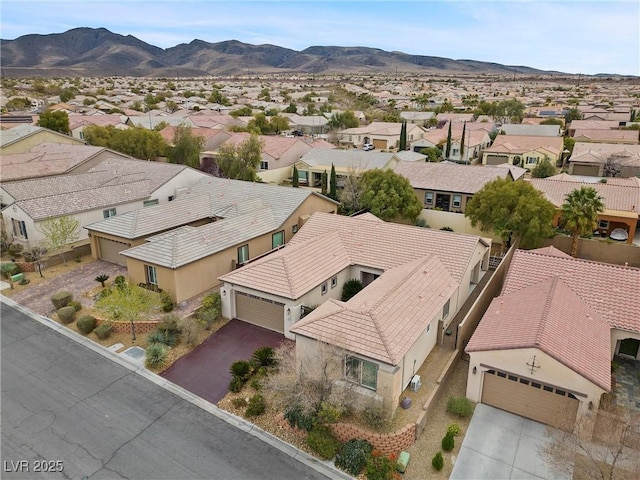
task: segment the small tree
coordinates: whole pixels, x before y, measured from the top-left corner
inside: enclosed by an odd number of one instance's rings
[[[37,125],[61,133],[66,134],[70,134],[69,119],[68,114],[62,110],[56,111],[48,110],[41,113]]]
[[[292,184],[294,188],[298,188],[299,186],[299,175],[298,170],[296,165],[294,165],[293,168],[292,180]]]
[[[328,175],[326,170],[325,169],[321,175],[321,193],[326,196],[327,194]]]
[[[577,258],[580,236],[590,234],[593,232],[597,225],[599,214],[603,212],[604,208],[604,203],[602,198],[598,193],[596,189],[592,187],[581,186],[567,194],[561,209],[561,220],[563,227],[572,233],[572,239],[571,255]]]
[[[186,165],[193,168],[200,168],[200,154],[204,141],[202,137],[193,135],[191,126],[180,125],[176,128],[173,140],[173,147],[169,149],[167,156],[168,160],[172,163]]]
[[[345,178],[343,188],[340,193],[339,198],[341,205],[342,213],[349,215],[361,210],[362,208],[362,199],[364,192],[364,186],[360,175],[355,167],[349,167],[347,175]]]
[[[621,163],[615,162],[612,158],[608,158],[603,167],[603,177],[617,177],[622,172],[622,168]]]
[[[342,290],[341,301],[345,302],[349,300],[364,288],[362,282],[357,279],[349,279],[344,285]]]
[[[462,135],[461,139],[460,152],[460,156],[461,160],[464,160],[465,143],[466,129],[466,122],[464,122]]]
[[[403,121],[402,123],[400,136],[399,147],[399,151],[403,151],[407,149],[407,125],[406,121]]]
[[[537,164],[532,171],[531,174],[533,178],[546,178],[555,175],[557,171],[556,167],[552,164],[548,157],[546,157]]]
[[[249,181],[258,181],[257,171],[261,158],[263,146],[263,142],[259,139],[257,135],[251,135],[250,138],[243,142],[238,146],[231,144],[224,144],[220,146],[218,150],[217,161],[221,174],[227,178]]]
[[[337,189],[337,177],[335,167],[333,163],[332,162],[330,177],[329,193],[328,197],[334,200],[338,200]]]
[[[449,124],[447,138],[446,142],[445,157],[448,160],[450,157],[451,150],[452,136],[452,125],[450,120]]]
[[[402,218],[414,223],[422,210],[422,204],[418,199],[411,185],[407,179],[391,170],[372,169],[365,172],[362,176],[363,187],[362,208],[368,208],[375,215],[386,221]]]
[[[64,263],[66,264],[64,249],[70,244],[79,238],[80,222],[69,215],[57,218],[45,220],[36,228],[42,233],[45,238],[42,244],[49,250],[59,253]]]

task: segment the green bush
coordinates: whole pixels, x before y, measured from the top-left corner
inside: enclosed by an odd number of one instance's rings
[[[51,296],[51,301],[53,305],[57,310],[68,305],[73,299],[73,293],[66,291],[59,291]]]
[[[344,283],[342,291],[341,299],[344,303],[349,300],[364,288],[362,282],[357,279],[351,279]]]
[[[337,407],[326,401],[321,403],[318,413],[317,417],[319,422],[323,424],[330,423],[335,423],[341,418],[344,413],[344,407]]]
[[[80,302],[78,301],[73,300],[69,302],[67,306],[72,306],[78,313],[81,309],[82,311],[82,306]]]
[[[209,330],[214,322],[220,318],[221,310],[221,298],[219,293],[215,292],[207,295],[203,298],[201,306],[196,312],[195,316],[197,320],[204,324],[205,328]]]
[[[157,330],[153,332],[152,332],[147,335],[147,343],[148,345],[155,344],[164,344],[164,334]]]
[[[274,348],[266,346],[258,349],[252,354],[251,362],[254,368],[257,369],[261,367],[269,367],[274,366],[276,362],[275,353]]]
[[[336,455],[335,462],[335,466],[354,476],[358,476],[364,469],[371,455],[373,448],[371,444],[368,441],[360,439],[353,439],[344,444],[340,450]]]
[[[453,435],[453,436],[457,436],[461,433],[461,429],[459,425],[455,423],[451,423],[453,424],[449,424],[447,431]]]
[[[178,324],[179,317],[175,315],[169,315],[164,318],[162,322],[158,324],[157,329],[158,332],[162,333],[164,337],[161,343],[171,347],[175,346],[178,342],[180,337],[180,328]]]
[[[233,377],[229,384],[228,389],[230,392],[237,393],[241,391],[245,383],[242,379],[237,377]]]
[[[163,367],[167,364],[168,358],[168,348],[163,344],[156,344],[158,343],[149,345],[146,349],[146,353],[145,366],[151,369],[158,369]]]
[[[365,475],[367,480],[393,480],[396,472],[396,463],[386,456],[374,454],[369,459],[366,465]]]
[[[262,384],[259,379],[255,378],[253,379],[252,379],[250,383],[250,387],[255,390],[258,391],[262,390]]]
[[[163,312],[167,313],[172,311],[174,308],[174,304],[169,293],[165,291],[164,291],[159,295],[161,296],[162,308]]]
[[[249,400],[245,413],[246,417],[256,417],[261,415],[265,412],[266,408],[266,402],[264,398],[261,394],[254,394]]]
[[[251,374],[251,364],[247,361],[241,360],[232,363],[230,367],[230,372],[233,377],[241,379],[244,383]]]
[[[450,413],[458,416],[462,418],[466,418],[470,416],[473,412],[473,406],[472,402],[465,397],[458,397],[450,396],[447,402],[446,410]]]
[[[76,324],[79,331],[84,334],[88,334],[92,332],[96,328],[97,322],[96,318],[92,316],[88,315],[83,315],[78,319]]]
[[[383,430],[389,425],[389,421],[384,412],[383,408],[380,406],[371,406],[373,407],[368,407],[363,410],[363,418],[366,424],[373,429],[377,431]]]
[[[121,275],[117,275],[114,280],[114,284],[120,288],[124,288],[126,285],[126,280],[125,276]]]
[[[443,450],[448,452],[453,450],[454,446],[454,437],[452,433],[448,432],[447,433],[443,438],[441,442],[441,446]]]
[[[245,398],[241,397],[236,397],[238,398],[233,398],[231,401],[232,405],[236,408],[243,408],[247,406],[247,402]]]
[[[112,326],[108,324],[102,324],[96,328],[93,333],[97,336],[98,339],[103,340],[107,339],[110,335],[111,334]]]
[[[60,321],[65,324],[71,324],[75,319],[76,314],[76,310],[71,306],[66,306],[58,309],[57,314]]]
[[[306,439],[306,442],[309,447],[323,459],[327,460],[333,458],[341,447],[341,443],[334,435],[330,427],[323,425],[315,425],[310,431]]]
[[[7,278],[11,276],[16,274],[21,273],[21,268],[16,263],[12,262],[5,262],[0,265],[0,271],[2,275],[2,277]]]
[[[439,471],[444,467],[444,460],[441,452],[437,452],[435,456],[433,457],[431,462],[433,467],[434,468]]]
[[[292,427],[298,428],[306,431],[310,431],[315,425],[318,419],[313,415],[306,414],[303,410],[299,405],[293,405],[286,409],[284,413],[284,417]]]

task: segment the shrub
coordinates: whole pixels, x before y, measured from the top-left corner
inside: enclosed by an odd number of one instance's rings
[[[66,306],[58,309],[57,313],[58,317],[62,323],[67,324],[72,323],[75,319],[76,314],[76,310],[71,306]]]
[[[153,332],[152,332],[147,335],[147,343],[148,345],[160,343],[158,344],[164,344],[164,334],[157,330]]]
[[[103,340],[107,339],[110,335],[111,334],[112,326],[108,324],[101,324],[101,325],[97,327],[94,331],[98,339]]]
[[[443,450],[448,452],[453,450],[454,446],[454,435],[448,432],[447,433],[443,438],[441,442],[441,446]]]
[[[181,332],[182,337],[186,344],[190,346],[194,346],[198,338],[199,333],[201,328],[199,324],[195,319],[190,317],[182,318],[178,323],[178,325],[182,333]]]
[[[82,306],[80,302],[78,301],[73,300],[69,302],[67,306],[72,306],[76,311],[77,312],[81,310],[82,310]]]
[[[236,393],[240,392],[245,383],[242,379],[237,377],[233,377],[229,384],[228,389],[231,392]]]
[[[125,276],[121,275],[117,275],[114,280],[114,284],[120,288],[124,288],[126,285],[126,280]]]
[[[388,426],[389,422],[381,406],[371,406],[373,407],[368,407],[363,410],[363,418],[366,424],[373,429],[377,431],[382,430]]]
[[[458,397],[450,396],[447,402],[446,410],[450,413],[458,416],[462,418],[469,417],[473,412],[473,406],[472,402],[465,397]]]
[[[98,275],[94,280],[100,283],[103,288],[105,287],[105,282],[109,279],[109,275],[103,274],[99,275]]]
[[[373,452],[367,463],[365,472],[367,480],[392,480],[395,478],[396,464],[393,460],[374,451]]]
[[[266,408],[266,402],[264,398],[261,394],[254,394],[249,400],[245,414],[248,417],[256,417],[261,415],[265,412]]]
[[[112,290],[110,287],[106,287],[95,295],[94,300],[97,302],[103,298],[107,297],[112,294]]]
[[[170,294],[165,291],[164,291],[159,295],[161,296],[162,308],[163,312],[167,313],[172,311],[174,308],[174,304],[171,298]]]
[[[232,405],[236,408],[243,408],[247,406],[247,402],[245,398],[241,397],[236,397],[238,398],[233,398],[231,401]]]
[[[271,347],[263,347],[258,349],[253,353],[251,361],[255,369],[262,367],[269,367],[274,366],[276,362],[274,349]]]
[[[432,459],[431,463],[434,468],[439,471],[444,467],[444,460],[441,452],[440,451],[436,453],[436,454]]]
[[[439,229],[442,231],[446,231],[453,232],[455,231],[450,227],[446,226]]]
[[[350,279],[343,285],[341,300],[345,302],[350,299],[363,289],[363,285],[361,281],[357,279]]]
[[[0,265],[0,271],[3,277],[7,278],[18,273],[21,273],[21,268],[16,263],[12,262],[5,262]]]
[[[315,425],[318,419],[313,415],[305,414],[302,408],[298,405],[293,405],[286,409],[284,413],[284,417],[292,427],[298,428],[306,431],[310,431]]]
[[[84,334],[88,334],[92,332],[96,328],[97,320],[93,316],[87,315],[83,315],[78,319],[76,324],[79,331]]]
[[[73,299],[73,293],[66,291],[61,291],[56,293],[51,296],[51,301],[53,305],[57,310],[68,305]]]
[[[209,330],[212,324],[219,319],[221,311],[221,298],[219,293],[215,292],[207,295],[203,298],[201,307],[196,311],[196,318],[204,324],[206,329]]]
[[[168,356],[168,350],[165,345],[156,343],[150,345],[146,348],[146,352],[145,367],[152,369],[158,369],[163,367],[167,364]]]
[[[459,425],[455,423],[451,423],[453,424],[449,424],[447,431],[447,432],[452,434],[453,436],[457,436],[461,433],[461,429]]]
[[[23,251],[24,249],[23,245],[19,244],[15,244],[13,243],[8,246],[7,251],[8,254],[10,258],[15,259],[19,257]]]
[[[341,447],[341,443],[334,435],[330,427],[323,425],[315,425],[310,431],[306,439],[306,442],[309,447],[323,459],[327,460],[333,458]]]
[[[251,373],[251,366],[249,362],[244,360],[240,360],[232,363],[230,367],[230,372],[233,377],[241,379],[244,383]]]
[[[259,379],[255,378],[253,379],[252,379],[250,383],[250,387],[255,390],[258,391],[262,390],[262,385]]]
[[[354,476],[358,476],[364,469],[370,457],[373,447],[368,441],[360,439],[352,439],[343,445],[339,452],[336,454],[335,465],[339,468]]]
[[[26,285],[31,282],[30,281],[27,277],[23,278],[19,281],[19,285]]]
[[[344,408],[335,406],[330,403],[325,401],[321,403],[318,413],[317,417],[319,422],[323,424],[330,423],[335,423],[341,418],[344,413]]]

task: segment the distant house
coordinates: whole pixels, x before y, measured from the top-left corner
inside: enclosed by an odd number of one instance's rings
[[[516,124],[503,124],[499,129],[507,135],[541,136],[557,137],[561,135],[561,127],[558,125],[538,125]]]
[[[574,137],[576,130],[615,130],[619,128],[619,123],[615,121],[591,120],[574,120],[567,126],[567,131],[569,136]]]
[[[490,145],[491,141],[490,135],[493,125],[474,122],[467,123],[452,123],[451,136],[451,148],[449,154],[448,160],[463,163],[470,163],[473,159],[478,157],[483,150]],[[448,122],[443,127],[427,131],[422,138],[416,142],[410,142],[411,149],[418,152],[424,148],[437,147],[443,150],[443,156],[446,155],[446,145],[448,134]],[[464,130],[464,147],[462,147],[463,135]]]
[[[542,160],[546,158],[554,165],[560,158],[563,151],[563,137],[530,136],[510,135],[498,135],[495,139],[491,147],[485,149],[482,158],[483,165],[497,165],[505,163],[522,167],[531,170]]]
[[[568,160],[569,168],[568,173],[572,175],[577,175],[603,177],[605,176],[605,165],[610,164],[619,166],[619,172],[616,176],[625,178],[629,177],[640,176],[640,145],[624,145],[608,143],[594,143],[576,142],[571,156]]]
[[[126,129],[130,127],[131,123],[128,116],[125,115],[115,114],[85,115],[75,114],[69,114],[69,127],[73,137],[84,141],[84,129],[88,126],[94,126],[106,127],[111,126],[118,129]]]
[[[437,115],[433,112],[425,111],[400,111],[400,118],[408,123],[416,124],[424,126],[433,118]]]
[[[342,145],[351,146],[358,148],[365,144],[372,144],[376,149],[383,150],[395,149],[399,146],[402,123],[382,122],[373,122],[366,126],[346,129],[339,132],[339,141]],[[407,144],[422,138],[426,130],[422,126],[414,124],[407,124]]]
[[[300,131],[307,135],[318,135],[326,133],[327,129],[328,120],[325,116],[319,115],[313,115],[305,116],[294,114],[283,113],[280,115],[288,117],[291,129]]]
[[[38,126],[22,124],[9,129],[0,130],[0,154],[4,155],[9,154],[29,152],[32,148],[42,143],[48,142],[53,143],[60,143],[70,145],[85,145],[83,141],[61,133]]]
[[[573,133],[573,137],[576,142],[612,143],[623,144],[636,145],[640,143],[640,131],[636,130],[625,130],[603,129],[582,129],[576,128]]]
[[[400,162],[394,167],[395,172],[407,178],[411,184],[419,200],[425,209],[434,209],[446,212],[464,213],[466,205],[473,195],[487,183],[498,178],[509,178],[516,181],[524,177],[526,170],[522,168],[508,165],[492,166],[475,166],[461,165],[445,161],[438,163],[412,162]]]

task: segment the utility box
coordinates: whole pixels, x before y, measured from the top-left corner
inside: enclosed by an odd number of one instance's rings
[[[410,456],[409,452],[405,451],[401,451],[398,457],[396,468],[398,472],[402,473],[406,473],[405,472],[410,460]]]
[[[421,385],[421,379],[420,375],[414,375],[411,380],[410,387],[411,385],[411,391],[416,392],[420,389]]]

